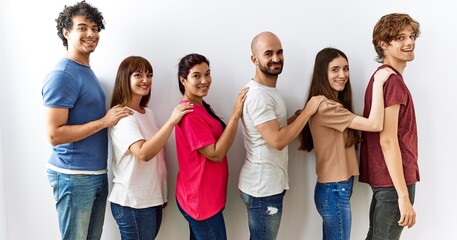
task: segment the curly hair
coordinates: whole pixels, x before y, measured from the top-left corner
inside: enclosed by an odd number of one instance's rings
[[[63,46],[68,50],[68,42],[63,34],[62,30],[64,29],[71,30],[73,26],[73,16],[83,16],[87,19],[97,23],[99,33],[103,29],[105,29],[104,20],[101,12],[96,8],[89,4],[84,1],[82,1],[70,6],[65,5],[65,6],[62,12],[60,12],[58,18],[55,20],[57,24],[56,26],[57,30],[57,34],[63,42]]]
[[[407,26],[411,26],[417,38],[420,34],[420,25],[417,21],[412,18],[407,14],[399,13],[393,13],[384,16],[378,21],[373,30],[372,38],[372,42],[374,46],[375,50],[377,54],[376,61],[380,63],[384,62],[384,54],[383,50],[380,46],[381,41],[389,43],[397,37],[400,32]]]

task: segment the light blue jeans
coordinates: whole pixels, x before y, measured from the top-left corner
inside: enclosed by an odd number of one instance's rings
[[[352,193],[354,177],[350,177],[347,181],[326,183],[316,183],[314,199],[316,207],[323,220],[323,240],[350,240],[351,224],[351,211],[350,200]]]
[[[379,188],[372,188],[373,192],[372,203],[371,201],[369,220],[370,222],[369,231],[365,240],[382,240],[386,239],[393,240],[399,240],[404,227],[397,224],[400,218],[400,213],[398,203],[398,195],[394,187],[381,187]],[[415,184],[407,185],[410,200],[412,204],[414,204],[415,194]]]
[[[275,240],[277,237],[280,225],[282,215],[283,203],[283,199],[286,192],[285,189],[282,193],[270,196],[264,197],[254,197],[243,192],[241,192],[241,197],[247,209],[250,235],[250,240]]]
[[[124,240],[137,240],[142,239],[147,240],[151,240],[155,239],[159,231],[161,225],[162,219],[162,205],[158,206],[138,209],[119,205],[111,202],[111,210],[112,214],[118,225],[120,231],[121,239]]]
[[[53,194],[56,201],[56,207],[62,240],[86,239],[91,240],[97,240],[101,238],[104,220],[108,190],[108,185],[107,174],[95,175],[71,175],[56,172],[48,169],[47,173],[49,182],[53,190]]]

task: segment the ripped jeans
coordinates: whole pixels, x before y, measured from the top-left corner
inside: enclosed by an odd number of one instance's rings
[[[248,219],[250,235],[250,240],[276,240],[281,220],[283,204],[283,199],[286,192],[285,189],[282,193],[270,196],[264,197],[254,197],[243,192],[241,192],[241,197],[246,206],[248,215]]]

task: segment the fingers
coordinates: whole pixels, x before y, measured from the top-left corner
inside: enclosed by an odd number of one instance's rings
[[[133,110],[125,106],[117,105],[115,106],[114,107],[110,109],[110,111],[114,111],[114,114],[117,115],[123,115],[127,114],[128,115],[133,114]]]
[[[399,225],[403,227],[407,227],[410,228],[414,226],[416,222],[416,218],[415,214],[405,214],[401,216],[399,221],[398,222]]]
[[[185,102],[178,104],[175,108],[175,109],[177,112],[185,114],[186,113],[193,111],[191,108],[195,107],[194,106],[191,102]]]

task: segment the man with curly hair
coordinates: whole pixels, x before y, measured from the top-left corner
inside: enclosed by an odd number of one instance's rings
[[[53,149],[47,165],[48,178],[53,190],[62,239],[101,239],[108,191],[107,172],[108,138],[107,127],[113,126],[123,117],[128,115],[132,112],[125,107],[115,106],[106,113],[104,92],[99,81],[90,67],[89,60],[90,54],[96,49],[99,39],[99,32],[105,27],[102,14],[94,7],[83,1],[70,6],[66,6],[56,19],[58,34],[67,50],[65,56],[46,77],[42,90],[42,94],[45,107],[46,124],[48,137]]]
[[[378,69],[389,67],[397,73],[390,76],[384,86],[384,129],[380,132],[363,132],[360,156],[360,182],[368,183],[372,187],[373,195],[370,210],[370,225],[366,240],[386,239],[393,240],[399,239],[404,227],[412,227],[416,222],[416,215],[413,205],[415,197],[415,184],[420,180],[418,162],[418,149],[417,130],[413,98],[403,78],[403,73],[406,67],[407,63],[414,60],[414,54],[416,38],[420,35],[419,23],[406,14],[400,13],[394,13],[383,16],[374,27],[372,41],[378,56],[377,61],[382,64]],[[372,77],[366,90],[364,116],[368,116],[372,107],[373,81]]]

